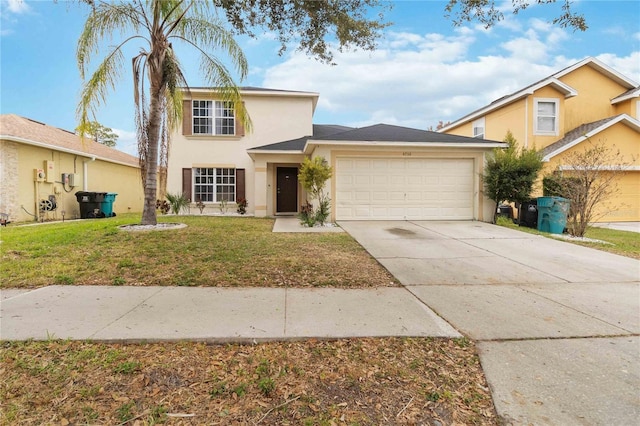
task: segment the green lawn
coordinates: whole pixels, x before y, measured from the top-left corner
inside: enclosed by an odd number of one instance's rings
[[[2,229],[0,236],[2,256],[0,267],[0,288],[19,287],[37,287],[56,284],[95,285],[145,285],[275,287],[283,286],[306,287],[343,287],[356,288],[397,285],[397,281],[346,233],[296,234],[272,233],[273,219],[242,217],[182,216],[160,216],[159,222],[178,222],[187,224],[186,228],[173,230],[142,232],[126,232],[119,229],[119,225],[140,223],[138,215],[123,215],[112,218],[50,223],[31,226],[21,226],[14,224]]]
[[[614,230],[605,228],[595,227],[589,227],[585,236],[590,239],[602,241],[598,242],[581,241],[577,239],[563,239],[563,241],[570,241],[571,243],[581,245],[616,254],[637,259],[640,259],[640,234],[634,232]],[[521,227],[513,223],[510,219],[502,218],[498,218],[498,225],[518,230],[551,238],[557,238],[551,234],[539,231],[535,229],[526,227]]]

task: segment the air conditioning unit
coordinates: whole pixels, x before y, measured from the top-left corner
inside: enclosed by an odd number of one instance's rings
[[[44,182],[46,177],[46,174],[44,169],[34,169],[34,181],[39,182]]]

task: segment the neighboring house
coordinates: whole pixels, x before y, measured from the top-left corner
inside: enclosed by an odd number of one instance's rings
[[[640,88],[637,83],[594,58],[587,58],[523,89],[499,99],[447,125],[438,131],[447,134],[502,140],[510,129],[520,145],[541,150],[546,165],[543,173],[549,173],[555,170],[567,171],[567,167],[562,161],[568,154],[585,149],[587,139],[594,143],[602,142],[616,147],[623,156],[623,162],[631,164],[618,180],[618,195],[602,207],[598,214],[600,222],[621,221],[640,221]],[[604,167],[617,167],[621,164],[609,164]]]
[[[332,201],[331,220],[491,220],[495,204],[483,195],[480,177],[485,161],[485,155],[495,147],[506,146],[501,143],[382,124],[358,129],[332,125],[313,125],[313,114],[319,97],[317,93],[250,88],[241,88],[242,97],[253,124],[253,132],[245,134],[242,125],[235,120],[232,106],[218,101],[214,89],[196,88],[184,93],[184,122],[181,130],[173,134],[169,157],[167,192],[183,193],[194,203],[201,201],[209,208],[217,209],[221,201],[229,201],[231,210],[238,199],[245,198],[248,202],[248,213],[259,217],[298,214],[307,197],[298,181],[298,168],[305,157],[323,156],[333,169],[333,175],[326,187]]]
[[[80,218],[80,207],[75,194],[79,191],[117,193],[112,206],[114,213],[141,212],[144,198],[137,156],[132,156],[88,139],[83,140],[73,133],[13,114],[0,115],[0,213],[9,214],[9,221],[18,222],[37,220],[61,220],[63,212],[65,220]]]

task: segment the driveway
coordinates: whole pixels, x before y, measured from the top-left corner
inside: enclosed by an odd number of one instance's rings
[[[341,226],[398,279],[407,289],[454,327],[477,342],[481,362],[491,388],[498,413],[508,424],[561,424],[618,425],[637,424],[640,412],[640,261],[481,222],[340,222]]]

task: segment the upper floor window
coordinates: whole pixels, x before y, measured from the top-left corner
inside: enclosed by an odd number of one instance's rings
[[[484,139],[485,137],[485,119],[484,117],[474,121],[472,125],[473,127],[473,137],[476,138]]]
[[[235,135],[235,117],[233,103],[229,102],[219,101],[193,100],[193,134],[222,135]]]
[[[535,115],[534,120],[534,134],[551,135],[558,135],[558,121],[559,101],[556,99],[534,99],[534,106]]]

